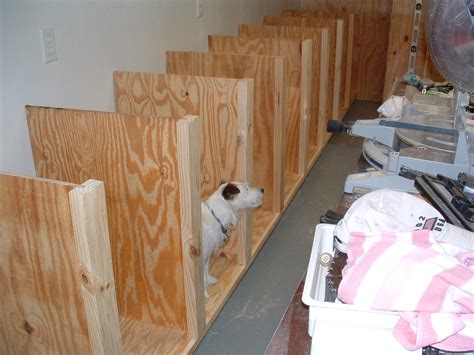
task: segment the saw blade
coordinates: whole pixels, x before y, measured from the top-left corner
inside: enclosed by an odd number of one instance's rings
[[[345,266],[347,262],[347,254],[336,249],[335,250],[331,262],[328,268],[328,273],[326,276],[326,283],[325,302],[334,302],[337,298],[337,294],[340,283],[342,280],[342,271]]]

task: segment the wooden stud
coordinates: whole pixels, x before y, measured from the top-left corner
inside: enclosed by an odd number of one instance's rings
[[[238,126],[238,149],[241,159],[238,163],[237,170],[238,181],[252,182],[253,140],[253,133],[254,81],[251,79],[244,79],[239,82],[238,87],[238,105],[239,109]],[[252,252],[252,211],[244,211],[239,219],[237,235],[240,237],[238,244],[240,249],[238,253],[238,264],[243,265],[249,265],[251,260]]]
[[[79,269],[78,279],[82,285],[81,289],[84,302],[91,345],[93,354],[123,354],[119,317],[116,296],[116,292],[112,264],[112,258],[110,246],[104,184],[100,181],[90,180],[69,192],[70,204]]]
[[[203,258],[201,253],[202,249],[201,230],[200,173],[200,132],[199,121],[196,116],[187,116],[177,122],[177,149],[179,173],[180,195],[181,235],[182,240],[184,283],[186,298],[187,329],[189,336],[197,341],[204,334],[205,324],[204,287]]]
[[[313,72],[312,74],[313,66],[313,40],[302,40],[302,59],[301,82],[301,106],[300,110],[301,114],[300,137],[299,158],[298,170],[301,175],[306,176],[307,173],[309,149],[309,132],[312,115],[311,110],[312,82]]]
[[[329,35],[327,31],[323,36],[321,47],[321,82],[329,81],[328,72],[323,70],[328,67],[329,57]],[[326,120],[319,120],[317,132],[318,132],[318,136],[316,140],[317,144],[317,152],[322,151],[327,141],[325,137],[327,137],[328,133],[326,129],[328,121],[331,119],[329,115],[325,114]],[[324,99],[327,97],[327,93],[320,93],[320,98],[321,102],[328,102]]]
[[[343,80],[343,76],[342,72],[347,68],[342,64],[344,45],[348,46],[347,43],[344,43],[344,20],[336,20],[336,50],[335,77],[335,82],[333,104],[333,111],[336,112],[336,117],[339,121],[343,117],[345,113],[343,105],[340,101],[342,91],[345,87],[345,83],[341,82]]]
[[[273,156],[274,164],[274,178],[273,178],[275,186],[273,199],[275,200],[273,212],[276,213],[280,212],[284,209],[285,203],[285,184],[284,180],[285,176],[285,160],[280,158],[286,156],[286,137],[284,134],[285,125],[285,120],[287,116],[287,110],[286,99],[288,94],[287,79],[287,71],[285,65],[286,58],[281,57],[277,57],[275,63],[275,81],[274,86],[276,89],[274,92],[275,99],[273,100],[275,113],[274,128],[273,149],[275,153]]]
[[[346,72],[345,88],[344,107],[349,108],[354,100],[355,94],[351,92],[352,74],[353,52],[354,40],[354,32],[355,14],[349,14],[348,37],[347,53]]]

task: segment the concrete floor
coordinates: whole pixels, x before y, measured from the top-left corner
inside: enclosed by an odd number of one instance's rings
[[[335,207],[343,191],[343,185],[346,177],[351,171],[360,155],[362,139],[340,134],[332,137],[322,154],[252,265],[196,350],[195,354],[202,355],[243,355],[259,355],[264,353],[290,301],[306,270],[310,255],[315,225],[319,222],[319,218],[328,209]],[[345,121],[353,121],[357,119],[377,117],[377,103],[356,101],[346,115]]]

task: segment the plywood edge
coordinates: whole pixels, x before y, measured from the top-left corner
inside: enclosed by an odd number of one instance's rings
[[[79,265],[79,273],[78,277],[81,282],[82,295],[84,302],[91,345],[94,354],[122,354],[123,350],[112,262],[104,184],[95,180],[89,180],[80,187],[74,189],[69,192],[72,219],[76,249]]]
[[[253,174],[252,170],[253,162],[253,142],[254,98],[254,79],[245,79],[238,82],[238,123],[237,121],[238,129],[238,155],[237,178],[241,181],[251,183]],[[251,255],[252,229],[252,216],[251,211],[246,210],[241,216],[237,227],[240,239],[239,244],[239,249],[237,263],[241,265],[248,265],[250,261]]]
[[[301,98],[300,117],[301,121],[300,128],[300,136],[299,159],[298,170],[299,174],[304,175],[306,174],[306,168],[308,159],[309,147],[310,127],[312,115],[311,108],[312,82],[313,72],[312,74],[313,60],[313,40],[302,40],[302,59],[301,82]]]
[[[273,209],[274,213],[280,213],[284,208],[284,183],[285,162],[286,152],[285,131],[287,114],[287,67],[288,65],[286,57],[278,57],[275,62],[275,71],[274,85],[275,89],[274,96],[274,111],[275,115],[273,124],[274,124],[273,150],[274,154],[273,158],[274,166],[273,176],[274,184]]]
[[[354,51],[353,52],[354,40],[354,33],[355,15],[352,13],[349,14],[348,37],[348,41],[347,45],[348,47],[347,51],[346,74],[345,90],[344,107],[349,108],[352,103],[352,95],[351,91],[352,85],[351,86],[352,78],[352,59]]]
[[[320,59],[320,80],[319,105],[320,103],[317,128],[318,126],[317,150],[321,150],[324,146],[323,142],[324,140],[324,133],[326,129],[327,122],[329,114],[327,105],[328,101],[328,87],[329,57],[329,29],[325,28],[322,33]]]
[[[201,254],[202,245],[201,232],[200,179],[200,132],[199,121],[196,116],[186,116],[177,122],[177,139],[179,178],[180,200],[181,236],[182,247],[187,323],[188,334],[193,339],[199,340],[205,329],[204,284],[203,261]]]

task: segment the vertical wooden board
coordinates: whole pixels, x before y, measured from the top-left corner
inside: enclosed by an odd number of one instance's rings
[[[79,266],[74,239],[74,235],[68,194],[76,185],[22,177],[0,174],[0,195],[2,199],[0,206],[0,335],[0,353],[5,354],[34,353],[88,353],[92,351],[84,304],[81,293],[81,285],[79,277]]]
[[[242,102],[243,91],[253,88],[252,79],[242,80],[196,76],[150,73],[114,72],[116,104],[116,110],[123,113],[134,113],[178,117],[186,115],[196,115],[200,117],[201,140],[200,171],[201,169],[200,184],[202,197],[206,198],[215,191],[222,181],[252,181],[251,169],[241,169],[242,165],[251,164],[253,157],[246,152],[252,145],[252,141],[245,133],[250,132],[252,124],[247,110],[253,115],[253,106],[251,102],[247,102],[248,108]],[[246,265],[248,258],[242,258],[241,250],[246,244],[245,240],[252,236],[239,234],[250,231],[240,228],[232,235],[227,250],[229,256]],[[244,216],[238,226],[245,225],[246,221]]]
[[[248,182],[253,182],[253,157],[254,115],[254,81],[251,79],[246,79],[239,82],[238,89],[238,111],[239,115],[238,119],[239,131],[239,147],[241,159],[238,164],[238,176],[245,176]],[[252,252],[252,239],[253,211],[246,210],[241,214],[239,223],[237,227],[237,233],[241,236],[239,246],[239,256],[238,263],[242,265],[249,265],[251,260]]]
[[[351,0],[301,0],[301,9],[322,12],[326,14],[341,13],[354,13],[355,15],[353,68],[352,75],[352,85],[357,94],[357,99],[372,101],[381,101],[383,93],[383,85],[385,74],[386,52],[387,54],[388,43],[390,16],[392,4],[392,0],[373,0],[369,1]]]
[[[345,106],[349,108],[352,104],[356,96],[355,90],[352,90],[352,86],[353,74],[352,76],[353,68],[354,44],[354,37],[355,15],[353,14],[349,14],[348,39],[348,47],[346,69],[347,76],[346,79],[346,85]]]
[[[282,147],[275,144],[276,137],[283,131],[283,116],[287,98],[284,86],[277,86],[275,79],[278,73],[279,63],[283,66],[286,75],[287,59],[281,57],[246,55],[241,55],[222,53],[175,52],[167,52],[167,72],[173,74],[196,75],[233,78],[253,78],[255,87],[254,118],[254,143],[253,170],[254,184],[262,187],[266,190],[263,208],[272,210],[278,214],[283,208],[283,170],[278,166],[282,161]],[[284,169],[284,162],[281,167]]]
[[[300,129],[304,111],[301,111],[301,87],[302,57],[302,44],[300,40],[269,38],[256,38],[232,36],[208,36],[208,42],[209,52],[215,52],[257,55],[284,56],[288,58],[288,101],[288,114],[285,131],[286,137],[286,170],[296,174],[300,174],[298,163],[300,154],[299,146],[301,138],[300,135]]]
[[[90,180],[69,192],[70,205],[74,230],[74,236],[79,266],[79,275],[82,285],[82,292],[93,354],[123,354],[122,342],[112,262],[105,197],[105,191],[103,182]]]
[[[197,116],[188,116],[178,122],[177,141],[179,172],[181,217],[181,229],[183,254],[184,284],[186,292],[187,327],[189,337],[198,341],[204,332],[205,326],[204,287],[204,272],[203,259],[201,255],[202,246],[201,229],[200,177],[200,128]]]
[[[181,329],[186,329],[186,313],[183,277],[180,222],[180,206],[178,166],[176,147],[176,119],[78,110],[27,107],[27,118],[33,149],[42,149],[33,155],[41,160],[35,160],[36,175],[64,181],[77,182],[93,179],[105,181],[107,204],[114,271],[120,315],[160,325],[165,325]]]
[[[243,36],[258,37],[283,38],[312,39],[313,43],[313,65],[312,70],[313,76],[312,87],[311,110],[312,116],[310,122],[310,153],[310,160],[320,152],[318,152],[324,145],[321,138],[318,142],[318,137],[322,137],[326,129],[317,131],[321,125],[325,126],[325,124],[329,118],[329,111],[332,95],[329,95],[332,86],[327,76],[332,72],[329,69],[329,30],[316,28],[288,26],[266,26],[241,24],[239,27],[239,35]]]
[[[329,28],[331,33],[330,37],[334,39],[331,45],[331,53],[334,57],[333,68],[334,66],[334,82],[332,102],[333,103],[332,112],[333,119],[338,119],[341,112],[344,111],[345,82],[346,78],[346,70],[348,39],[348,15],[342,15],[337,18],[317,17],[308,17],[298,16],[294,17],[286,16],[281,17],[275,16],[264,16],[264,24],[269,25],[298,26],[324,28]]]

